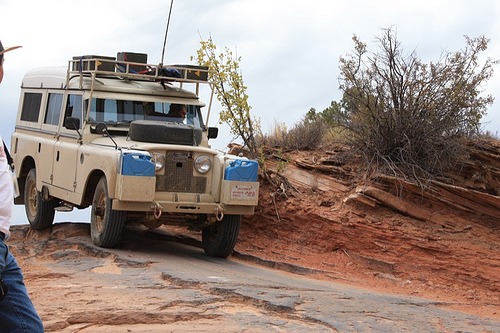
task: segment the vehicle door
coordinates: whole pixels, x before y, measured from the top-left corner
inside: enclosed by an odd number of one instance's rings
[[[77,94],[69,93],[64,95],[59,96],[61,106],[64,111],[60,118],[59,135],[54,147],[53,163],[52,168],[53,180],[52,184],[57,187],[74,192],[76,187],[76,173],[78,154],[78,149],[80,145],[79,140],[80,138],[78,132],[82,127],[82,120],[83,116],[82,107],[82,94]],[[80,121],[80,125],[78,129],[64,127],[66,117],[78,118]]]
[[[53,169],[54,149],[55,144],[58,139],[59,120],[61,112],[63,92],[58,91],[53,91],[47,90],[45,96],[45,100],[41,126],[41,131],[38,138],[41,142],[38,149],[38,153],[36,158],[37,162],[37,178],[41,180],[44,184],[52,184],[54,175]]]

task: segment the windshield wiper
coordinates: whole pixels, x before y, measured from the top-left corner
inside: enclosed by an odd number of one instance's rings
[[[118,125],[130,125],[130,123],[134,120],[123,120],[117,123],[115,124]]]

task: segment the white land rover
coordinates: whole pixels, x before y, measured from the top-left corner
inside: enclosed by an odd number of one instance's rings
[[[213,89],[207,79],[208,69],[200,67],[147,65],[143,54],[118,53],[118,57],[81,56],[69,61],[68,67],[33,69],[23,77],[19,107],[11,148],[21,193],[14,203],[24,204],[28,220],[33,229],[47,228],[53,224],[55,211],[69,211],[75,208],[81,209],[91,206],[91,237],[96,246],[113,247],[118,245],[124,225],[129,222],[140,222],[151,229],[165,224],[185,226],[202,232],[203,249],[209,256],[226,257],[232,252],[238,237],[242,215],[253,214],[258,199],[257,162],[232,155],[223,155],[210,148],[207,140],[217,137],[217,128],[206,126],[210,112],[202,113],[203,103],[198,99],[201,84]],[[187,85],[195,88],[195,93],[184,89]]]

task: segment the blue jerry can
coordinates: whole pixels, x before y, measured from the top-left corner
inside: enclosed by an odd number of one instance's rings
[[[143,154],[129,153],[124,153],[122,156],[122,161],[121,174],[128,176],[136,176],[155,177],[155,167],[154,163],[150,161],[151,157]]]
[[[258,161],[243,160],[239,159],[230,162],[228,167],[226,167],[224,179],[234,181],[257,181],[258,175]]]

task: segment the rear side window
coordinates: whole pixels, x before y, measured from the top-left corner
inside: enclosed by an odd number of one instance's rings
[[[58,126],[61,109],[62,108],[63,94],[51,93],[50,92],[48,100],[47,107],[47,108],[44,121],[45,124],[56,125]]]
[[[21,114],[21,120],[24,121],[34,122],[37,123],[39,115],[42,97],[42,93],[24,93],[24,99],[23,106]]]

